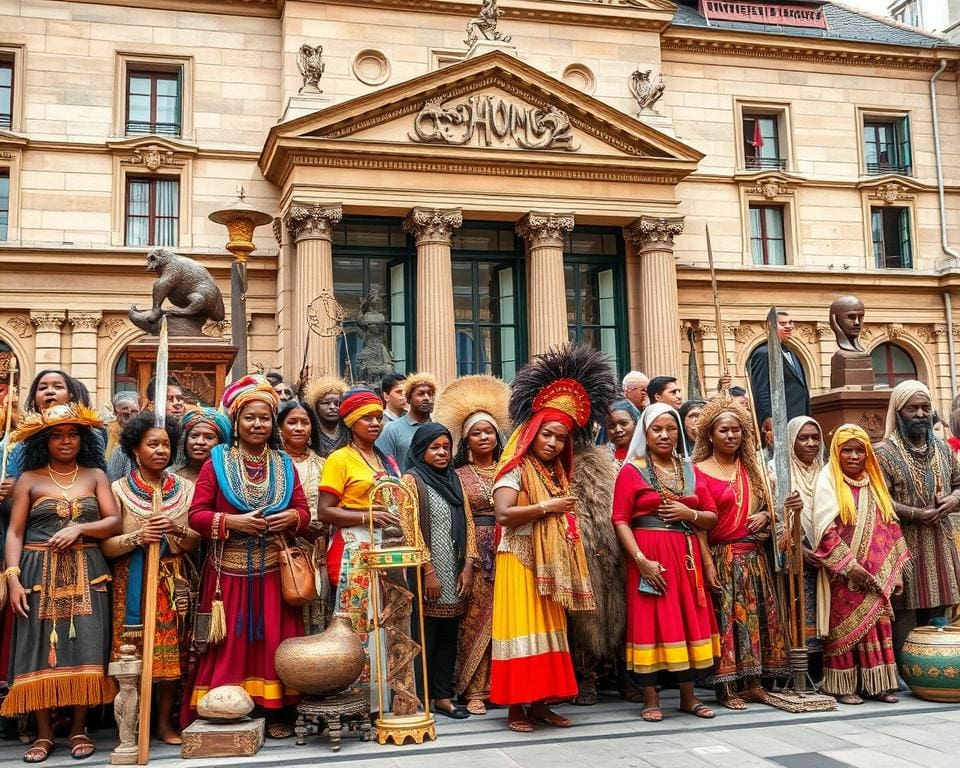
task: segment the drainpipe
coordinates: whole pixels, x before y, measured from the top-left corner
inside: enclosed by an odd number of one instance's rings
[[[944,181],[939,123],[936,98],[936,81],[945,70],[948,62],[941,58],[939,67],[932,76],[929,82],[931,110],[934,139],[939,205],[939,215],[941,235],[941,248],[944,254],[952,258],[955,264],[960,261],[960,253],[950,247],[947,234]],[[952,302],[949,290],[945,290],[943,296],[947,326],[951,400],[957,396],[957,373],[952,314]]]

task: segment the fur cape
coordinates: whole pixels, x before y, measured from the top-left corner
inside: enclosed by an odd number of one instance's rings
[[[616,472],[610,452],[605,447],[590,446],[575,453],[570,492],[579,499],[578,529],[584,545],[592,585],[597,608],[596,612],[569,613],[569,636],[575,665],[580,669],[580,661],[589,659],[588,665],[611,663],[623,655],[626,617],[625,594],[625,573],[622,553],[612,522],[613,489],[616,478]]]

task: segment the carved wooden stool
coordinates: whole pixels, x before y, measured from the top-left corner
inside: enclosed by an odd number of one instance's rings
[[[322,732],[324,724],[328,727],[331,751],[336,752],[340,751],[343,726],[346,725],[348,731],[358,731],[362,741],[369,741],[372,737],[369,696],[367,692],[346,691],[335,695],[320,697],[304,696],[297,708],[298,715],[294,730],[297,738],[296,745],[304,745],[311,725],[317,726],[318,733]]]

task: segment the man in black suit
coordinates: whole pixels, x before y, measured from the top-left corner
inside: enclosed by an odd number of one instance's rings
[[[783,377],[788,419],[803,415],[810,415],[810,396],[806,377],[798,355],[791,350],[788,343],[794,332],[794,323],[786,311],[777,311],[777,331],[781,342],[783,355]],[[771,404],[769,374],[769,356],[768,345],[764,343],[755,349],[749,357],[747,366],[751,382],[758,423],[762,426],[771,416]]]

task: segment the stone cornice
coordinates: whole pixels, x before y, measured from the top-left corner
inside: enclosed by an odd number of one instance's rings
[[[679,60],[668,52],[780,59],[822,63],[840,66],[847,65],[902,69],[935,70],[941,59],[957,61],[960,57],[960,50],[953,47],[925,49],[837,40],[828,40],[739,32],[722,29],[705,29],[685,27],[669,27],[660,38],[664,61]]]
[[[518,222],[516,226],[517,235],[528,241],[531,247],[538,247],[547,246],[562,247],[564,235],[573,230],[575,222],[574,213],[560,213],[531,211]]]
[[[405,231],[414,235],[418,245],[433,243],[450,244],[453,230],[462,226],[463,218],[461,209],[457,208],[437,209],[418,206],[414,208],[404,220],[403,226]]]
[[[332,230],[342,219],[342,205],[338,203],[313,203],[294,201],[290,206],[286,216],[287,229],[295,243],[309,239],[321,239],[330,240],[332,236]]]

